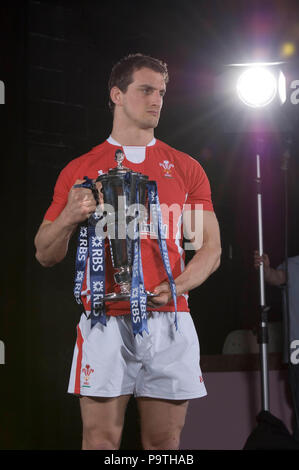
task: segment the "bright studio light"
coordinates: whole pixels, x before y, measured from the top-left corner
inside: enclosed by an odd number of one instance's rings
[[[281,70],[279,74],[278,85],[278,91],[281,103],[281,104],[285,103],[286,99],[286,80],[285,76]]]
[[[242,102],[251,107],[258,108],[266,106],[274,100],[277,92],[277,82],[275,76],[266,68],[259,66],[255,66],[244,71],[240,76],[237,82],[237,93]]]

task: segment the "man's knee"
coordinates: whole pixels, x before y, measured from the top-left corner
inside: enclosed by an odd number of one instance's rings
[[[181,432],[185,423],[185,419],[188,403],[186,400],[175,401],[171,400],[153,399],[144,397],[140,397],[139,401],[138,401],[141,419],[141,431],[143,448],[147,450],[162,450],[170,449],[175,450],[179,449]]]
[[[179,450],[181,429],[178,430],[170,432],[161,432],[157,431],[156,433],[149,435],[142,435],[142,445],[144,450]]]
[[[83,428],[83,432],[82,449],[85,450],[115,450],[119,449],[120,442],[120,438],[119,433],[113,432],[100,432],[94,429]]]

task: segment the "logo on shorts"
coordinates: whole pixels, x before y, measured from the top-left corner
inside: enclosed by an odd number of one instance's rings
[[[159,163],[159,165],[163,168],[164,172],[164,176],[167,177],[171,178],[173,177],[172,172],[172,168],[174,168],[174,165],[167,160],[164,160],[163,163]]]
[[[84,380],[83,387],[90,387],[89,380],[91,375],[94,371],[95,370],[91,368],[90,365],[86,364],[86,365],[82,370],[83,375],[84,373]]]
[[[199,375],[200,383],[203,383],[203,378],[204,377],[200,376]]]

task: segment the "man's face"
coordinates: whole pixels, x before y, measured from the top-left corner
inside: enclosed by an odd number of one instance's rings
[[[133,82],[128,87],[127,91],[121,94],[122,98],[122,109],[125,119],[139,128],[144,129],[153,128],[157,127],[163,102],[163,97],[166,91],[166,87],[163,75],[148,68],[143,68],[133,73]]]

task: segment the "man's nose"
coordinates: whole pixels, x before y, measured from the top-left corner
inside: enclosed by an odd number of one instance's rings
[[[152,104],[153,106],[161,108],[163,101],[163,100],[162,96],[161,96],[159,91],[155,91],[153,94]]]

